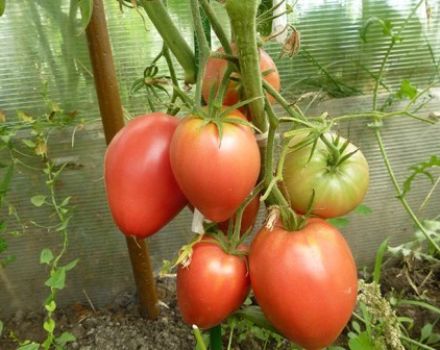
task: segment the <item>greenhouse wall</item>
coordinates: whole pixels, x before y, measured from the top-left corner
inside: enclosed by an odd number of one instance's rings
[[[75,126],[52,132],[49,136],[49,156],[57,163],[68,163],[58,187],[60,196],[71,196],[74,214],[69,226],[69,241],[66,262],[79,257],[79,264],[69,273],[66,289],[59,295],[63,304],[90,299],[96,307],[109,303],[122,291],[134,286],[124,238],[113,223],[105,197],[102,163],[106,146],[100,118],[86,42],[76,1],[42,1],[20,0],[8,2],[6,14],[0,19],[0,111],[5,117],[4,123],[13,123],[24,115],[36,118],[47,110],[48,105],[68,111],[78,122]],[[378,73],[382,59],[389,45],[389,37],[383,36],[382,29],[373,26],[364,43],[360,36],[360,29],[368,17],[376,16],[390,20],[396,29],[403,23],[418,1],[400,0],[316,0],[298,2],[289,18],[301,34],[302,45],[299,54],[293,57],[279,57],[280,44],[272,43],[265,45],[281,72],[283,92],[292,98],[313,90],[317,98],[306,113],[315,117],[327,111],[330,116],[371,110],[372,77]],[[41,159],[26,159],[27,168],[21,167],[15,177],[2,215],[7,220],[8,230],[16,234],[8,236],[8,253],[16,259],[0,270],[0,318],[20,309],[32,309],[42,304],[47,292],[44,283],[48,273],[47,268],[39,263],[40,251],[44,248],[60,249],[61,237],[53,230],[48,230],[51,220],[50,212],[32,205],[30,198],[45,191],[44,173],[32,170],[41,166]],[[411,220],[399,202],[379,152],[374,133],[364,120],[339,124],[339,130],[361,148],[369,162],[371,179],[370,188],[364,203],[372,212],[367,214],[354,213],[346,217],[342,231],[349,242],[359,266],[371,263],[381,242],[390,236],[391,245],[398,245],[413,236],[415,229]],[[159,36],[141,9],[120,8],[118,1],[104,1],[125,116],[129,118],[149,111],[144,91],[132,92],[132,85],[159,52],[162,44]],[[440,38],[440,4],[436,1],[426,1],[409,21],[399,44],[391,54],[384,83],[388,88],[397,88],[404,78],[420,89],[438,83]],[[427,125],[416,120],[396,117],[385,121],[383,128],[384,142],[400,184],[410,175],[409,167],[440,152],[440,125]],[[185,208],[176,219],[148,240],[155,270],[159,272],[163,259],[172,260],[181,245],[191,239],[191,212]],[[432,185],[428,178],[417,177],[408,196],[409,202],[422,218],[432,218],[440,213],[440,197],[437,192],[430,197],[428,205],[421,206]],[[186,1],[168,0],[169,11],[180,30],[192,44],[193,32],[189,7]],[[419,111],[422,115],[435,117],[440,110],[440,89],[432,88],[429,102]],[[2,150],[1,160],[8,159],[7,151]],[[404,101],[393,104],[396,109],[404,105]],[[385,95],[381,95],[379,104],[385,101]],[[160,61],[159,69],[166,68]],[[261,209],[260,223],[264,213]]]

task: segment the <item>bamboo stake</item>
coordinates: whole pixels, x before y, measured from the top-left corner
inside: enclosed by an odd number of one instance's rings
[[[94,74],[95,84],[106,141],[108,145],[113,137],[124,125],[123,113],[112,55],[102,0],[94,0],[92,17],[86,30],[90,56]],[[151,262],[146,241],[126,236],[126,240],[139,299],[139,307],[141,315],[150,319],[155,319],[159,312],[157,295]]]

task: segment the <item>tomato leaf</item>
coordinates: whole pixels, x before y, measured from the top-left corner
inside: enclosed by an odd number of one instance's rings
[[[413,86],[409,80],[406,79],[401,82],[400,88],[396,95],[399,99],[403,99],[406,98],[411,99],[411,100],[417,96],[417,89],[414,85]]]
[[[32,204],[37,207],[41,207],[44,204],[47,197],[48,196],[42,195],[36,195],[32,197],[31,196],[31,200],[30,198]]]
[[[54,256],[52,252],[49,248],[46,248],[42,250],[40,254],[40,264],[46,264],[48,265],[53,260]]]
[[[93,0],[79,0],[79,4],[81,15],[81,19],[82,27],[81,32],[85,30],[87,27],[90,21],[92,15],[93,9]]]
[[[409,169],[413,171],[403,184],[403,191],[401,195],[403,198],[411,189],[412,183],[417,176],[417,175],[421,174],[426,176],[433,182],[433,178],[432,174],[427,169],[433,168],[440,167],[440,156],[432,155],[429,160],[421,162],[417,164],[410,167]]]
[[[362,332],[362,333],[355,337],[350,339],[349,342],[349,349],[352,350],[376,350],[374,343],[366,332]]]
[[[344,228],[345,227],[349,224],[349,220],[347,218],[343,217],[338,217],[336,218],[332,218],[327,220],[327,222],[328,222],[334,226],[340,229]]]
[[[364,204],[359,204],[354,210],[357,214],[366,215],[368,215],[372,213],[372,209]]]
[[[0,0],[0,18],[4,13],[6,4],[6,0]]]

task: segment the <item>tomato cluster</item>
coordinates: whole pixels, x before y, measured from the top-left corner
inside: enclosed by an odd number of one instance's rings
[[[108,200],[114,220],[124,234],[143,238],[154,234],[172,219],[187,203],[201,212],[205,218],[218,224],[192,246],[190,256],[177,267],[177,299],[184,321],[205,329],[219,324],[240,307],[251,289],[268,320],[287,338],[308,349],[321,349],[334,341],[348,321],[355,305],[357,292],[357,270],[352,254],[342,234],[324,219],[347,214],[362,201],[368,186],[368,164],[360,151],[343,138],[328,132],[320,133],[305,130],[296,133],[288,142],[282,165],[283,183],[275,184],[291,207],[290,212],[306,216],[293,227],[276,215],[270,218],[255,236],[250,248],[243,245],[241,235],[253,227],[260,203],[259,195],[255,194],[244,211],[241,223],[234,215],[253,190],[260,175],[261,154],[254,132],[241,111],[223,107],[198,110],[180,119],[161,113],[137,117],[118,133],[108,148],[105,159],[105,178]],[[222,58],[209,59],[202,89],[206,102],[217,91],[225,73],[227,64]],[[268,55],[260,48],[261,71],[269,71],[263,77],[277,91],[280,87],[279,76],[275,65]],[[229,82],[222,101],[224,105],[233,105],[243,99],[238,78]],[[228,230],[229,218],[233,229]],[[275,102],[272,98],[266,98],[269,103]]]

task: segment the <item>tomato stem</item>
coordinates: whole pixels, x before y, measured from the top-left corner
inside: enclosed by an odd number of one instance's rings
[[[427,231],[416,215],[412,209],[404,196],[393,170],[385,148],[379,128],[375,128],[375,134],[379,147],[381,154],[390,177],[394,187],[397,194],[397,197],[415,224],[420,230],[425,237],[436,250],[436,251],[440,253],[440,247]]]
[[[209,0],[200,0],[201,5],[216,35],[225,51],[226,54],[232,55],[232,50],[230,45],[229,40],[211,6],[208,1]]]
[[[257,45],[256,16],[259,3],[259,0],[226,0],[225,7],[230,19],[232,29],[235,36],[240,67],[240,72],[244,93],[247,99],[255,98],[263,95],[262,82]],[[264,101],[260,98],[250,103],[250,107],[255,125],[264,133],[267,129],[267,123],[264,108]]]
[[[264,182],[260,182],[260,183],[256,185],[253,191],[240,206],[235,215],[234,226],[232,237],[231,241],[233,250],[234,249],[236,249],[238,244],[241,243],[240,234],[241,228],[241,224],[244,211],[246,208],[259,193],[263,190],[264,186]]]
[[[221,329],[221,325],[217,325],[209,330],[210,338],[210,349],[213,350],[222,350],[222,342]]]
[[[146,12],[151,21],[182,67],[185,73],[185,82],[189,84],[196,82],[195,59],[194,54],[187,42],[184,39],[179,30],[174,24],[161,0],[141,0],[140,3]]]
[[[195,33],[197,41],[199,46],[198,67],[197,79],[196,83],[195,96],[195,108],[199,109],[201,107],[202,97],[202,92],[201,87],[206,65],[207,60],[209,56],[210,49],[206,37],[201,18],[199,2],[198,0],[190,0]]]

